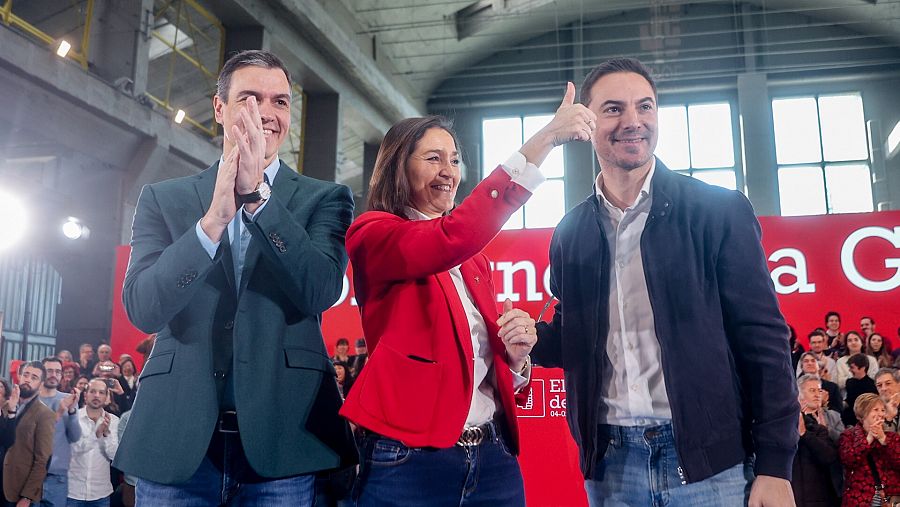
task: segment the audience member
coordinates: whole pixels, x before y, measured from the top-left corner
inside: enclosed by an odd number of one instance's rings
[[[91,376],[97,362],[94,358],[94,350],[92,345],[88,343],[83,343],[79,348],[79,358],[78,365],[81,372],[89,376]]]
[[[113,491],[110,476],[110,465],[118,449],[119,439],[118,426],[118,417],[103,410],[110,398],[110,389],[103,379],[95,378],[90,381],[88,389],[85,395],[86,406],[78,410],[78,419],[81,429],[82,436],[72,447],[72,456],[69,477],[68,507],[109,507],[109,497]]]
[[[349,366],[343,362],[338,361],[334,363],[336,375],[336,379],[342,398],[345,398],[352,386],[353,380],[351,375]]]
[[[860,329],[862,333],[864,338],[868,339],[875,331],[875,321],[871,317],[865,316],[860,319]]]
[[[877,505],[883,505],[887,502],[873,502],[874,495],[884,494],[882,500],[888,497],[896,496],[900,501],[900,434],[885,432],[884,427],[885,406],[877,395],[866,393],[858,397],[853,408],[856,417],[860,422],[842,434],[839,441],[840,458],[845,468],[845,488],[843,496],[843,505],[850,507]],[[884,492],[878,492],[875,487],[879,483],[885,486]]]
[[[120,359],[120,368],[121,374],[118,378],[118,382],[123,391],[121,395],[115,395],[115,401],[122,413],[130,411],[135,397],[137,393],[139,376],[134,360],[129,356]]]
[[[801,408],[798,427],[800,436],[797,452],[794,458],[791,483],[797,507],[818,507],[837,506],[839,502],[840,486],[833,483],[833,472],[839,464],[839,458],[835,436],[827,425],[826,413],[831,412],[840,425],[840,416],[832,411],[820,410],[820,378],[805,373],[798,379],[799,397]]]
[[[896,432],[900,431],[900,410],[897,409],[900,404],[900,371],[892,368],[882,368],[875,374],[875,383],[878,394],[885,406],[885,428],[887,431]]]
[[[843,420],[846,426],[850,426],[857,423],[854,407],[856,399],[861,395],[865,393],[877,394],[874,380],[870,377],[868,372],[870,365],[868,357],[863,354],[855,354],[849,357],[848,361],[851,377],[846,380],[846,396],[845,400],[846,406],[842,414]]]
[[[79,408],[84,407],[84,396],[88,386],[90,378],[87,374],[82,374],[77,377],[75,385],[80,394],[79,399]]]
[[[62,393],[57,389],[60,383],[62,374],[62,363],[57,357],[47,357],[41,361],[45,368],[45,379],[39,393],[39,400],[57,414],[54,429],[52,455],[46,478],[44,482],[44,492],[41,505],[47,507],[62,506],[66,505],[68,486],[68,470],[71,457],[71,444],[77,442],[81,436],[81,430],[78,423],[77,414],[79,393],[76,388],[71,394]]]
[[[359,376],[368,360],[367,345],[364,338],[358,338],[355,343],[355,349],[356,355],[351,357],[350,370],[351,375],[354,379]]]
[[[43,486],[52,452],[55,420],[54,412],[37,399],[40,388],[45,378],[45,370],[42,362],[34,361],[23,363],[19,371],[19,387],[20,397],[17,409],[8,412],[16,415],[15,441],[6,454],[3,465],[3,488],[5,499],[11,505],[22,507],[39,503],[43,496]]]
[[[845,335],[840,331],[841,323],[841,317],[836,311],[828,311],[825,317],[825,327],[824,332],[827,339],[827,354],[833,358],[837,358],[846,355]]]
[[[150,334],[137,345],[135,349],[138,353],[143,355],[144,359],[143,364],[146,364],[155,342],[156,334]]]
[[[791,351],[791,355],[792,363],[793,367],[797,368],[799,361],[800,357],[805,351],[803,345],[798,342],[795,328],[790,325],[788,327],[789,331]]]
[[[58,389],[60,392],[69,393],[74,389],[76,379],[80,373],[80,369],[77,363],[69,361],[68,362],[64,361],[62,368],[62,377]]]
[[[837,383],[842,393],[846,394],[846,380],[851,377],[848,363],[849,357],[859,354],[865,357],[869,364],[868,369],[870,377],[874,375],[878,368],[878,364],[874,357],[869,356],[865,354],[865,344],[861,335],[856,331],[848,331],[845,336],[846,352],[848,354],[837,359],[836,364],[836,375],[833,380]]]
[[[827,399],[823,399],[823,405],[836,412],[840,413],[843,407],[843,399],[840,395],[839,387],[833,382],[824,379],[821,374],[824,368],[813,352],[806,352],[801,355],[798,366],[800,370],[799,376],[803,374],[810,374],[820,377],[822,388]]]
[[[118,378],[120,375],[120,367],[109,359],[98,363],[95,369],[96,374],[94,378],[101,378],[114,396],[110,397],[106,404],[106,409],[118,417],[122,413],[122,409],[118,403],[119,397],[125,396],[125,392]]]
[[[64,366],[66,362],[74,362],[74,360],[71,352],[67,350],[63,349],[57,353],[56,357],[57,357],[63,362]]]
[[[894,361],[891,352],[892,352],[890,344],[885,341],[882,335],[876,333],[872,333],[867,340],[866,352],[876,360],[878,368],[884,368],[891,367]]]
[[[16,427],[15,421],[16,413],[19,401],[19,385],[11,384],[4,378],[0,378],[0,488],[2,488],[3,466],[2,466],[7,450],[14,444]],[[0,505],[6,505],[5,498],[0,503]]]
[[[827,429],[829,436],[835,443],[845,428],[842,422],[840,413],[829,409],[822,403],[822,394],[824,391],[821,387],[821,379],[817,376],[809,374],[804,374],[798,379],[799,397],[801,408],[801,414],[815,418],[818,423]]]
[[[834,381],[836,373],[836,361],[826,353],[827,341],[827,336],[823,330],[817,329],[809,333],[808,337],[809,339],[810,351],[822,366],[822,370],[820,370],[819,375],[823,380]],[[796,373],[798,377],[801,373],[801,365],[796,366]]]
[[[349,354],[349,340],[346,338],[339,338],[335,345],[334,351],[334,355],[331,359],[335,362],[341,362],[346,364],[350,364],[351,357]]]

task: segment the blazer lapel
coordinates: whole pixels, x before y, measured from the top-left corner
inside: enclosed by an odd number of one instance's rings
[[[460,267],[464,282],[473,298],[476,307],[484,319],[490,345],[494,352],[503,352],[505,347],[499,337],[496,322],[498,315],[498,310],[493,291],[488,289],[491,287],[490,273],[484,273],[473,259],[468,259]]]
[[[199,197],[201,208],[201,216],[205,215],[211,204],[212,196],[214,191],[219,161],[217,161],[206,170],[199,174],[195,183],[195,189]],[[234,273],[234,263],[230,245],[230,235],[227,227],[223,234],[219,248],[222,249],[222,254],[223,258],[221,264],[227,281],[232,290],[235,286]]]
[[[287,207],[294,195],[299,189],[300,183],[300,179],[296,172],[288,166],[282,161],[274,181],[271,186],[273,197],[277,199],[281,204]],[[241,276],[241,286],[238,292],[241,295],[247,286],[250,277],[262,253],[259,240],[251,240],[246,251],[244,262],[244,267]],[[266,241],[266,238],[261,238],[262,241]]]

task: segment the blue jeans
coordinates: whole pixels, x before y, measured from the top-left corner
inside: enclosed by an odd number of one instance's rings
[[[361,468],[352,496],[357,506],[399,507],[468,506],[485,506],[496,507],[525,505],[523,480],[517,459],[511,455],[503,438],[495,431],[492,438],[484,440],[480,445],[467,447],[455,446],[448,448],[411,448],[396,440],[370,433],[358,439],[361,456]]]
[[[661,426],[641,427],[609,426],[609,444],[606,454],[597,465],[596,480],[585,480],[585,487],[590,507],[649,506],[720,507],[746,506],[754,477],[751,465],[740,463],[712,477],[696,483],[683,484],[680,475],[679,466],[671,424]]]
[[[66,503],[67,507],[110,507],[110,500],[109,496],[103,498],[95,500],[88,501],[78,500],[68,498]]]
[[[40,503],[41,507],[62,507],[67,505],[68,483],[68,479],[67,475],[50,474],[48,473],[43,484],[43,490],[42,499]]]
[[[136,507],[162,507],[167,506],[190,507],[214,507],[222,505],[250,507],[261,506],[312,507],[315,495],[314,474],[309,474],[257,483],[242,483],[235,481],[226,468],[225,473],[219,471],[208,458],[204,458],[199,468],[187,482],[175,485],[166,485],[138,478],[136,489]]]

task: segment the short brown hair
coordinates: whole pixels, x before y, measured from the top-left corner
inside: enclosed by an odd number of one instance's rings
[[[853,407],[854,413],[856,417],[861,423],[869,412],[879,403],[883,405],[884,403],[877,394],[865,393],[859,396],[856,400]]]
[[[410,204],[410,190],[406,170],[406,165],[416,146],[428,130],[435,128],[442,129],[451,135],[458,152],[459,143],[450,121],[443,116],[434,115],[430,116],[407,118],[393,125],[385,135],[380,147],[375,163],[370,183],[367,205],[369,211],[384,211],[402,217],[406,217],[404,208]]]
[[[290,73],[284,63],[275,55],[269,51],[261,50],[245,50],[232,55],[224,64],[218,76],[216,94],[223,102],[227,103],[231,80],[233,73],[243,67],[252,66],[270,69],[279,69],[283,71],[290,87],[292,83]]]
[[[637,59],[631,58],[615,58],[606,61],[598,65],[591,70],[585,78],[582,84],[579,100],[581,104],[588,106],[590,102],[591,89],[597,81],[608,74],[624,72],[635,73],[645,78],[650,85],[656,99],[657,93],[657,88],[650,69]]]

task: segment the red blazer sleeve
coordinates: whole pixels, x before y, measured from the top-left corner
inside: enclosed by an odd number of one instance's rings
[[[347,248],[355,272],[361,273],[371,283],[416,279],[433,274],[446,271],[476,255],[493,239],[514,211],[523,205],[532,194],[525,188],[513,182],[506,171],[498,167],[472,191],[470,195],[449,214],[438,219],[411,221],[385,212],[369,212],[362,215],[350,228],[347,235]]]

